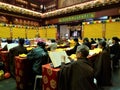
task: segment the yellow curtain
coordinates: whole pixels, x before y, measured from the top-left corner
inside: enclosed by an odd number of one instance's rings
[[[37,30],[35,29],[27,29],[27,37],[30,38],[35,38],[35,37],[37,34]]]
[[[120,38],[120,22],[113,22],[109,23],[106,23],[106,38],[113,38],[111,37],[116,36]]]
[[[50,39],[56,39],[56,37],[57,29],[54,27],[50,28],[47,28],[47,38]]]
[[[0,26],[0,37],[5,38],[11,37],[10,36],[10,27]]]
[[[46,40],[47,36],[47,30],[43,28],[40,28],[39,32],[40,38],[45,38]]]
[[[19,38],[17,37],[21,38],[25,38],[25,28],[21,28],[13,27],[12,30],[13,34],[13,38]]]
[[[40,28],[39,31],[40,37],[44,39],[56,39],[56,37],[57,29],[54,27],[50,27],[48,28]]]
[[[84,25],[83,28],[84,28],[84,32],[83,36],[85,37],[92,38],[102,38],[102,24],[87,24],[89,25]]]

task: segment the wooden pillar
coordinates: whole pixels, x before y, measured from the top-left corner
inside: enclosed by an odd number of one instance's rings
[[[81,34],[82,40],[84,37],[84,25],[82,25],[82,29]]]
[[[106,32],[106,23],[103,23],[102,26],[102,38],[105,38],[106,34],[105,36]]]
[[[27,26],[25,29],[25,37],[27,40]]]
[[[10,26],[10,38],[13,38],[13,35],[12,26]]]
[[[60,25],[58,23],[57,28],[57,35],[56,39],[60,39]]]

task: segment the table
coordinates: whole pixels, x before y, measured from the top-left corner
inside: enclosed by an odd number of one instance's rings
[[[42,87],[43,89],[41,90],[58,90],[57,86],[58,88],[58,77],[59,73],[58,73],[60,70],[60,68],[53,68],[49,65],[51,64],[44,64],[46,65],[42,65],[42,73],[43,79],[42,80],[43,84],[42,82]],[[91,62],[93,62],[97,55],[96,53],[95,55],[91,56],[90,55],[86,58],[90,58],[88,59],[93,61]]]
[[[43,80],[42,87],[43,89],[41,90],[57,90],[58,74],[59,69],[60,70],[59,68],[53,68],[49,65],[51,64],[44,64],[46,65],[42,65],[42,75],[43,77],[42,82]]]
[[[15,73],[17,88],[19,90],[31,90],[27,88],[30,87],[31,89],[32,85],[32,82],[33,84],[32,79],[32,71],[31,66],[26,57],[22,58],[23,57],[16,56],[15,59]]]

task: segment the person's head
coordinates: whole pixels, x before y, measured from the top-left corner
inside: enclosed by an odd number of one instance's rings
[[[105,48],[106,46],[106,41],[102,40],[101,40],[98,42],[99,48]]]
[[[77,47],[76,54],[77,58],[86,58],[89,54],[89,47],[85,45],[81,45]]]
[[[95,39],[91,38],[91,42],[92,41]]]
[[[43,42],[39,42],[36,44],[40,47],[45,48],[45,43]]]
[[[51,39],[51,42],[54,43],[56,42],[55,39]]]
[[[89,42],[89,39],[87,37],[83,39],[83,42]]]
[[[74,42],[77,43],[78,43],[78,38],[74,38]]]
[[[118,43],[120,40],[118,37],[112,37],[112,42],[114,43]]]
[[[8,44],[12,43],[12,39],[11,38],[7,38],[7,42]]]
[[[22,45],[23,47],[25,40],[22,38],[20,38],[19,41],[19,45]]]

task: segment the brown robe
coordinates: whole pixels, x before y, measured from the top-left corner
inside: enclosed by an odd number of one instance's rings
[[[93,79],[94,73],[93,69],[90,65],[89,61],[85,58],[81,58],[81,59],[70,64],[62,66],[59,74],[59,79],[58,90],[97,90],[96,86],[93,82]]]
[[[111,85],[111,61],[109,52],[105,49],[103,49],[103,50],[98,56],[95,61],[95,67],[94,65],[95,72],[95,76],[97,81],[97,85],[100,86],[106,86]]]
[[[18,56],[20,54],[24,54],[22,53],[27,54],[27,51],[25,47],[20,45],[17,46],[12,48],[11,48],[9,52],[9,59],[10,67],[10,71],[13,76],[15,75],[15,59],[14,61],[15,56]]]

